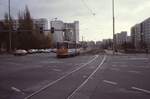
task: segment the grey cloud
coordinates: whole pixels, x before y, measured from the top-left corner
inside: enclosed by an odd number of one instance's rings
[[[38,18],[42,17],[49,18],[49,19],[52,18],[57,17],[63,20],[72,20],[72,21],[76,20],[80,20],[80,23],[85,25],[80,26],[82,27],[90,27],[89,31],[98,32],[96,31],[98,30],[94,30],[94,26],[98,27],[103,28],[101,32],[108,32],[106,37],[108,37],[110,32],[112,32],[111,25],[112,19],[111,4],[112,0],[11,0],[11,9],[12,15],[16,17],[19,10],[23,10],[25,5],[28,5],[29,8],[33,17]],[[131,25],[133,25],[140,21],[144,20],[145,18],[149,17],[149,5],[147,5],[150,1],[148,0],[115,0],[115,11],[116,19],[117,27],[116,25],[117,32],[121,31],[120,25],[123,27],[127,27],[129,24],[129,27],[125,29],[128,30],[129,30]],[[0,0],[0,18],[2,18],[4,16],[4,12],[8,11],[7,4],[7,0]],[[93,13],[96,13],[96,16],[92,16],[92,14],[89,10],[85,5],[84,2],[89,6],[90,10],[92,10]],[[80,32],[85,32],[88,34],[84,29],[80,29],[82,30],[84,30]]]

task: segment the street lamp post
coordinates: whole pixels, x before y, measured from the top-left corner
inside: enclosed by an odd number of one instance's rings
[[[115,53],[115,13],[114,4],[114,0],[112,0],[112,11],[113,23],[113,56]]]

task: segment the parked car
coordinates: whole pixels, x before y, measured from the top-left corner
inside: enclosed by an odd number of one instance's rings
[[[46,49],[45,48],[44,53],[50,53],[51,51],[51,49]]]
[[[44,49],[38,49],[38,53],[44,53]]]
[[[29,50],[28,51],[29,54],[37,53],[38,50],[36,49],[31,49]]]
[[[14,55],[17,56],[22,56],[27,54],[27,51],[26,50],[18,49],[20,50],[15,50]]]
[[[56,53],[57,51],[57,49],[51,49],[51,52]]]
[[[40,49],[39,48],[38,53],[50,53],[51,51],[51,49]]]

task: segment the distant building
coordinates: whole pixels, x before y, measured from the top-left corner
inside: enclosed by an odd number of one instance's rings
[[[94,49],[95,47],[95,42],[93,41],[87,41],[87,48],[90,49]]]
[[[131,28],[131,35],[133,44],[136,49],[138,49],[142,46],[140,44],[142,39],[141,36],[141,32],[142,34],[141,30],[142,32],[141,24],[137,24]]]
[[[147,19],[142,22],[138,24],[137,24],[131,28],[131,34],[132,42],[137,50],[138,49],[139,49],[148,47],[150,50],[150,18]]]
[[[13,29],[17,30],[19,28],[19,24],[18,20],[13,20]]]
[[[55,46],[57,42],[63,42],[64,40],[64,32],[63,31],[54,31],[56,32],[52,34],[53,38],[52,36],[52,41]],[[56,29],[59,30],[63,30],[64,29],[64,25],[63,21],[57,20],[53,21],[50,22],[52,28],[53,26],[55,29],[56,30]]]
[[[39,18],[41,19],[33,19],[33,24],[37,26],[39,28],[44,29],[42,30],[47,30],[48,28],[48,20],[44,18]]]
[[[145,43],[146,43],[147,46],[150,50],[150,18],[149,18],[145,20],[141,23],[141,39],[142,41],[140,42]]]
[[[76,21],[72,23],[63,23],[65,22],[58,20],[54,20],[56,21],[51,21],[51,23],[50,21],[51,27],[54,27],[56,31],[55,32],[53,35],[53,43],[57,44],[55,43],[59,42],[68,41],[77,42],[78,44],[79,40],[79,21]],[[64,30],[66,31],[61,31]],[[57,31],[58,30],[60,31]]]
[[[78,43],[79,41],[79,21],[74,21],[74,23],[64,23],[64,28],[68,30],[66,32],[65,30],[65,35],[64,39],[68,41],[73,41]]]
[[[123,31],[120,33],[115,34],[115,37],[116,45],[121,45],[127,42],[127,32],[125,31]]]
[[[131,36],[127,36],[127,41],[125,42],[130,43],[132,42]]]
[[[102,47],[105,49],[112,49],[113,47],[113,39],[103,39],[102,43]]]
[[[102,48],[102,41],[97,41],[96,44],[96,48],[99,48],[97,49]]]

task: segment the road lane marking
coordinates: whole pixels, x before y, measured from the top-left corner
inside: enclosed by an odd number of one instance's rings
[[[99,57],[99,55],[95,55],[94,59],[93,57],[92,60],[89,61],[78,68],[70,72],[56,80],[46,85],[40,89],[36,91],[24,98],[24,99],[28,99],[42,91],[47,88],[51,86],[61,80],[65,78],[75,72],[81,69],[87,65],[91,63]]]
[[[16,92],[23,94],[25,93],[21,91],[21,90],[17,88],[12,86],[11,89]]]
[[[120,69],[116,68],[109,68],[112,70],[116,71],[120,71]]]
[[[135,87],[131,87],[132,89],[140,91],[145,93],[150,94],[150,91],[148,90],[143,89]]]
[[[129,60],[150,60],[147,58],[129,58]]]
[[[99,70],[105,61],[106,60],[106,56],[105,55],[102,61],[99,65],[88,78],[78,87],[77,86],[76,90],[73,91],[72,94],[67,97],[67,99],[71,99],[76,93],[78,91],[90,80],[88,79],[91,79],[94,74]]]
[[[60,69],[51,69],[54,71],[59,72],[63,70]]]
[[[104,80],[102,81],[108,84],[115,85],[119,84],[117,83],[112,81]]]
[[[140,74],[140,71],[127,71],[130,73]]]
[[[125,68],[126,67],[130,67],[127,65],[120,65],[119,67]]]
[[[119,67],[118,65],[114,64],[113,64],[110,66],[114,68]]]

